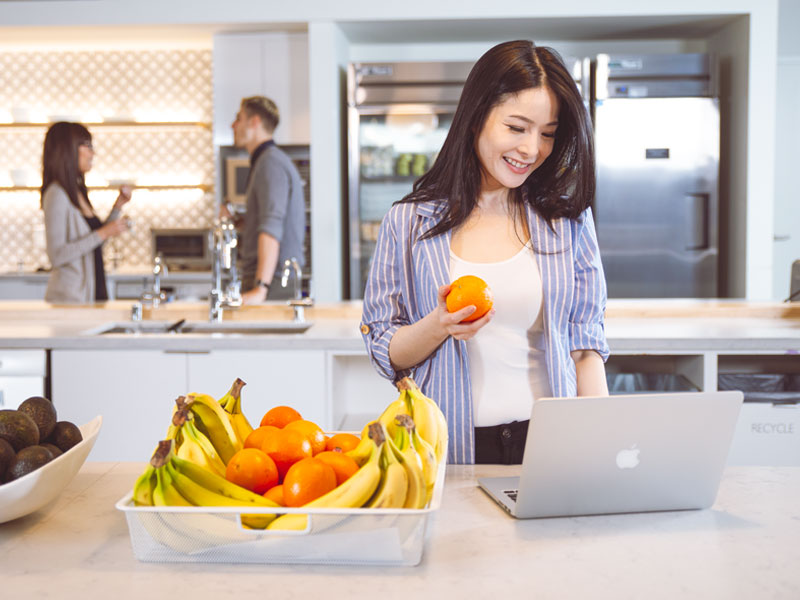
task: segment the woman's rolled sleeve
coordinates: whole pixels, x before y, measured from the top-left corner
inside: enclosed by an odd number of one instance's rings
[[[574,300],[569,322],[569,333],[570,351],[581,350],[594,350],[605,360],[609,357],[609,350],[604,329],[604,315],[606,306],[607,292],[605,279],[595,232],[591,209],[587,209],[576,222],[577,232],[575,243],[575,277]]]
[[[375,250],[365,290],[361,326],[361,332],[372,362],[377,368],[380,374],[393,381],[404,374],[396,372],[389,357],[389,346],[396,331],[402,326],[407,325],[409,321],[402,294],[403,282],[400,275],[402,270],[395,229],[392,223],[392,210],[384,219],[377,238]]]

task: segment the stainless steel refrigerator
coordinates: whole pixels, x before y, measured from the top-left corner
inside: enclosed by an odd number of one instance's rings
[[[594,60],[592,98],[597,164],[597,193],[594,209],[598,236],[610,297],[623,298],[658,297],[716,297],[718,293],[718,189],[720,118],[712,56],[705,54],[674,54],[670,55],[598,55]]]
[[[473,63],[469,62],[397,62],[393,63],[353,63],[348,68],[348,223],[346,257],[349,298],[362,298],[381,220],[393,203],[401,199],[412,190],[413,182],[430,168],[447,135],[464,83]]]

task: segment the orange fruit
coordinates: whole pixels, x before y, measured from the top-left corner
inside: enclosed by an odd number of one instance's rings
[[[244,442],[244,448],[261,448],[266,437],[270,432],[279,431],[278,427],[270,426],[263,426],[255,429],[248,435]]]
[[[280,428],[284,427],[290,422],[302,419],[302,417],[298,411],[288,406],[276,406],[266,412],[260,423],[261,426],[270,425]]]
[[[284,498],[287,507],[297,507],[302,506],[334,489],[338,483],[334,469],[327,464],[315,458],[305,458],[293,464],[287,473],[283,484]]]
[[[337,433],[328,438],[326,445],[326,450],[331,451],[338,449],[342,452],[347,452],[357,447],[361,440],[358,436],[348,433]]]
[[[452,282],[450,290],[446,298],[447,310],[452,313],[471,305],[477,306],[472,314],[465,318],[460,322],[471,322],[483,317],[493,307],[493,296],[491,290],[484,280],[476,276],[465,275]]]
[[[254,448],[244,448],[233,455],[226,468],[226,479],[257,494],[262,494],[278,483],[279,474],[275,462],[262,450]]]
[[[359,467],[354,459],[340,451],[325,451],[318,454],[313,457],[332,467],[336,475],[337,485],[340,485],[358,471]]]
[[[311,443],[313,454],[315,455],[325,450],[327,439],[322,429],[315,423],[311,421],[301,419],[289,423],[285,426],[284,430],[296,430],[305,435]]]
[[[283,491],[283,484],[279,484],[272,487],[263,494],[263,498],[264,497],[276,503],[281,506],[285,506]]]
[[[297,430],[289,430],[281,429],[274,433],[269,433],[266,437],[261,449],[274,461],[279,473],[280,480],[283,481],[288,470],[296,461],[313,456],[313,452],[311,444],[307,437]]]

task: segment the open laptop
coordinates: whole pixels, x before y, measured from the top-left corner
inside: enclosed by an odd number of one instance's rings
[[[490,477],[478,479],[478,485],[515,518],[531,518],[709,508],[714,502],[743,399],[740,391],[667,393],[567,398],[542,398],[533,405],[520,477]]]

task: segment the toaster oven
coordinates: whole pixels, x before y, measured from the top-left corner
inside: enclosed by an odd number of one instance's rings
[[[212,263],[210,238],[211,234],[211,229],[187,228],[176,228],[162,229],[152,228],[151,232],[152,244],[152,256],[154,257],[160,254],[169,269],[181,270],[204,271],[211,269]]]

